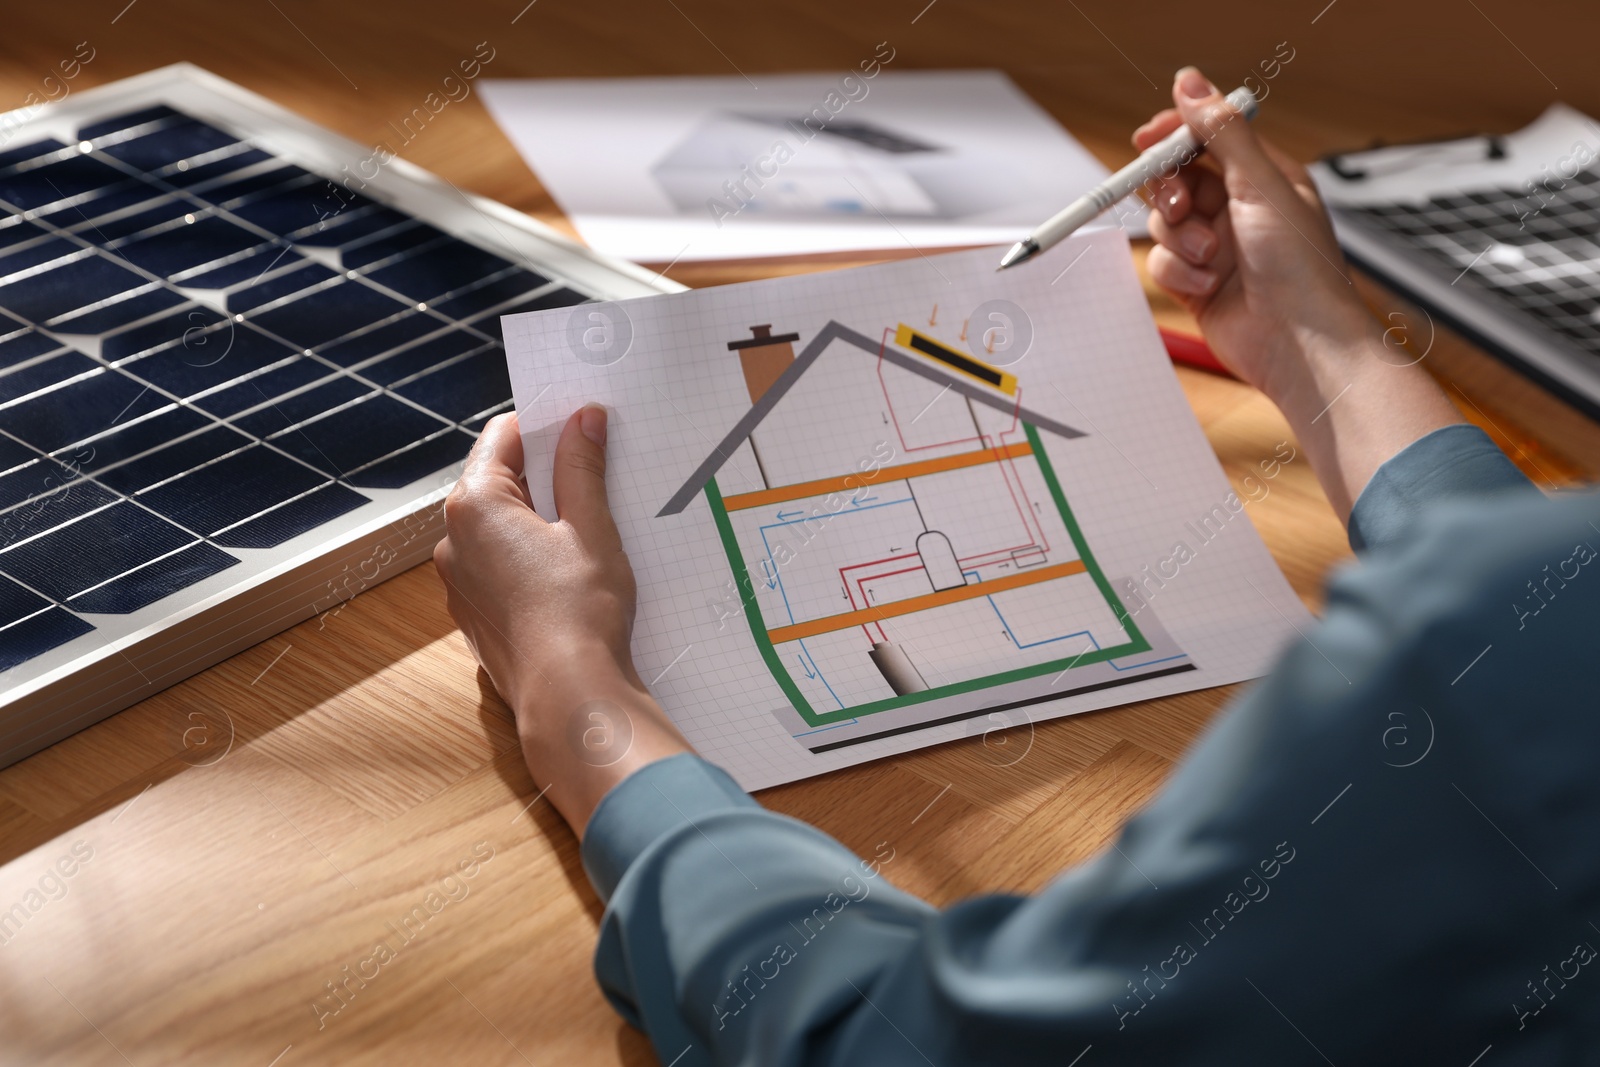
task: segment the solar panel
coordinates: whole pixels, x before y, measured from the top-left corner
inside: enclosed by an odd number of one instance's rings
[[[80,94],[16,128],[0,152],[0,766],[10,762],[365,588],[373,578],[349,581],[349,565],[390,544],[381,578],[426,557],[438,535],[438,503],[482,424],[511,405],[499,315],[656,292],[665,287],[646,272],[589,254],[511,210],[469,196],[396,159],[369,182],[346,179],[367,152],[199,69],[181,65]]]

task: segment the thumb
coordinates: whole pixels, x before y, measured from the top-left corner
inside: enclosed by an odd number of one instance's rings
[[[1190,66],[1177,71],[1172,94],[1178,113],[1221,169],[1230,197],[1247,201],[1278,200],[1280,194],[1288,195],[1291,191],[1286,178],[1270,157],[1247,119],[1197,68]]]
[[[614,542],[617,535],[607,500],[605,483],[607,411],[597,404],[590,404],[571,415],[559,437],[554,456],[552,489],[559,518],[571,524],[585,538],[595,537]]]

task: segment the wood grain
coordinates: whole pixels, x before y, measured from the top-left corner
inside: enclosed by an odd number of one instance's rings
[[[651,1063],[649,1044],[614,1015],[591,979],[590,958],[600,908],[580,869],[575,841],[538,795],[518,755],[511,720],[451,624],[430,564],[364,593],[336,616],[300,626],[0,773],[0,914],[16,902],[43,901],[0,945],[0,1028],[7,1062],[74,1064]],[[495,48],[489,77],[735,74],[847,69],[886,39],[896,48],[895,69],[999,66],[1110,164],[1127,160],[1129,130],[1164,103],[1168,72],[1189,61],[1232,83],[1287,40],[1296,57],[1275,82],[1260,127],[1299,159],[1382,140],[1517,128],[1558,96],[1600,114],[1600,85],[1589,74],[1598,21],[1588,0],[1535,3],[1224,2],[1183,8],[1111,3],[860,0],[847,6],[724,1],[355,3],[75,0],[9,10],[0,74],[0,107],[18,106],[85,39],[97,54],[71,84],[82,88],[183,59],[203,65],[363,143],[376,144],[480,40]],[[868,851],[887,841],[896,882],[941,904],[987,890],[1035,891],[1064,866],[1102,851],[1233,691],[1204,691],[985,736],[769,791],[762,800]],[[1567,485],[1600,469],[1595,427],[1479,354],[1428,355],[1463,407],[1544,485]],[[400,153],[459,184],[571,229],[475,97],[445,111]],[[1313,606],[1328,569],[1349,557],[1344,535],[1304,462],[1294,462],[1248,514],[1299,594]],[[1181,368],[1177,375],[1228,475],[1236,484],[1290,434],[1272,405],[1239,382]],[[670,276],[699,286],[917,254],[903,247],[879,255],[676,266]],[[1179,309],[1151,287],[1151,306],[1162,323],[1193,328]],[[398,947],[369,979],[359,975],[380,941]],[[408,940],[392,927],[420,907],[423,918]],[[1380,315],[1399,308],[1390,295],[1370,292]],[[458,868],[487,852],[470,880]]]

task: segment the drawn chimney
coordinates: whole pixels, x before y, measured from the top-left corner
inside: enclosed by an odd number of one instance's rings
[[[794,361],[793,342],[798,341],[798,332],[773,336],[771,324],[751,325],[752,337],[728,342],[728,350],[739,352],[742,369],[752,404],[756,404]]]

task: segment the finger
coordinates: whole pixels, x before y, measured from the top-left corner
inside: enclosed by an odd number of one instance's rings
[[[1205,297],[1215,291],[1219,280],[1217,274],[1209,268],[1193,266],[1164,246],[1158,245],[1151,250],[1147,260],[1147,268],[1152,279],[1158,285],[1175,295],[1191,297]]]
[[[602,407],[592,403],[574,413],[564,427],[555,450],[553,480],[553,491],[559,518],[571,524],[584,538],[596,538],[600,544],[614,544],[618,538],[607,500],[605,478],[606,464],[605,449],[607,426],[607,411]]]
[[[1190,214],[1193,208],[1190,179],[1181,172],[1174,176],[1154,179],[1146,183],[1142,188],[1150,205],[1169,223],[1178,223]]]
[[[1209,265],[1217,253],[1219,244],[1217,236],[1210,224],[1196,216],[1192,216],[1174,225],[1158,215],[1151,219],[1149,225],[1151,237],[1159,244],[1194,266],[1204,267]]]
[[[1184,122],[1176,108],[1168,108],[1158,113],[1145,123],[1136,129],[1132,137],[1135,147],[1142,151],[1169,135]]]
[[[1269,202],[1291,191],[1290,182],[1266,152],[1250,124],[1196,68],[1186,67],[1178,72],[1173,89],[1173,97],[1178,111],[1203,145],[1208,155],[1221,167],[1229,195],[1233,198],[1250,202]]]
[[[1214,219],[1222,214],[1228,200],[1228,192],[1221,174],[1212,169],[1195,167],[1194,172],[1194,180],[1191,191],[1194,212],[1201,216]]]
[[[1308,170],[1304,165],[1286,154],[1273,143],[1265,138],[1257,137],[1262,149],[1267,156],[1283,173],[1290,182],[1298,186],[1314,186]]]
[[[494,497],[503,497],[532,507],[523,479],[524,461],[523,445],[515,414],[509,412],[492,418],[484,428],[464,463],[461,483],[474,491],[482,491]]]

